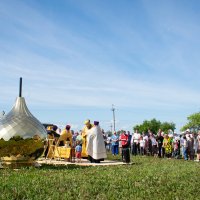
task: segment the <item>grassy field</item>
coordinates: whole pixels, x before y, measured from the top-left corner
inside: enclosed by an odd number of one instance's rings
[[[44,165],[40,168],[21,169],[17,172],[12,170],[0,170],[0,199],[200,199],[200,163],[192,161],[177,160],[173,159],[171,160],[155,158],[151,157],[131,156],[131,161],[136,163],[134,165],[118,166],[100,166],[96,167],[62,166]],[[121,156],[115,156],[109,155],[107,159],[112,159],[121,160]]]

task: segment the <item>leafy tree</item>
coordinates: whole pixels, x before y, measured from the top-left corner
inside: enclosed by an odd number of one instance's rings
[[[191,114],[188,118],[187,116],[188,123],[181,128],[180,131],[185,131],[187,129],[192,129],[193,132],[198,132],[199,129],[200,131],[200,113],[193,113],[195,114]]]
[[[173,123],[163,122],[165,123],[162,123],[160,127],[162,129],[162,133],[163,131],[166,135],[167,134],[169,129],[171,129],[173,132],[175,128],[175,124]]]
[[[120,135],[121,132],[122,134],[124,130],[121,130],[116,132],[118,136],[119,135]]]
[[[154,118],[150,121],[144,120],[142,124],[141,125],[137,125],[133,127],[134,132],[137,128],[140,134],[141,133],[144,131],[146,133],[149,131],[147,130],[151,130],[153,134],[157,134],[159,129],[162,129],[163,132],[167,133],[169,129],[172,129],[174,132],[175,126],[175,124],[171,124],[167,122],[162,123],[159,121],[158,121]]]

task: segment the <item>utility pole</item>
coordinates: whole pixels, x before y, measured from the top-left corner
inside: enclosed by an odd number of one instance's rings
[[[112,103],[112,107],[111,111],[113,111],[113,118],[114,128],[114,132],[115,130],[115,112],[114,114],[115,109],[113,104]]]
[[[112,122],[110,128],[111,126],[111,135],[112,133],[112,126],[113,128],[112,124]]]

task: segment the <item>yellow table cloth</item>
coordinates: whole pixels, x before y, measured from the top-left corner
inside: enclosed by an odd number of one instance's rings
[[[71,150],[72,148],[61,147],[57,147],[56,151],[55,152],[55,157],[66,158],[70,158],[71,156]],[[75,153],[72,149],[72,154],[75,155]]]

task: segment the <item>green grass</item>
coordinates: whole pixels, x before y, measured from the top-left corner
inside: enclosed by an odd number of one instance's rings
[[[171,160],[149,157],[131,156],[131,161],[136,163],[134,165],[116,166],[99,166],[95,167],[67,166],[62,166],[44,165],[40,168],[21,169],[17,172],[12,170],[0,170],[0,199],[200,199],[200,163],[192,161],[177,160],[173,159]],[[121,160],[121,156],[115,156],[109,155],[107,159]]]

